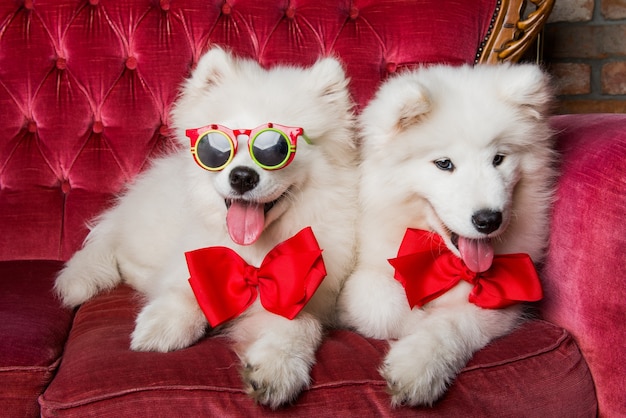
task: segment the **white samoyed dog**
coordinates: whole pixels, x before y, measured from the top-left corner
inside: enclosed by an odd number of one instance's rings
[[[394,405],[430,405],[438,399],[473,354],[494,339],[510,332],[522,318],[522,306],[517,304],[500,309],[484,309],[469,301],[472,285],[464,280],[421,306],[410,307],[403,284],[394,278],[396,272],[388,260],[396,257],[407,227],[428,231],[427,240],[437,240],[454,261],[462,258],[464,265],[475,273],[490,269],[495,254],[527,253],[535,263],[540,261],[547,243],[555,158],[546,112],[552,98],[547,77],[536,67],[531,65],[426,67],[402,74],[385,82],[359,117],[362,141],[360,200],[362,210],[358,233],[359,245],[357,266],[342,291],[338,306],[342,322],[368,337],[393,340],[380,371],[387,381]]]
[[[146,303],[137,318],[131,341],[132,350],[166,352],[190,346],[206,333],[208,322],[192,292],[184,253],[204,247],[221,246],[231,248],[250,265],[258,267],[269,251],[304,228],[311,227],[321,249],[327,275],[304,309],[292,320],[267,312],[257,299],[241,316],[222,327],[234,341],[235,350],[242,361],[244,388],[256,401],[274,408],[293,400],[309,382],[309,374],[325,326],[336,320],[335,304],[342,283],[354,266],[355,219],[358,181],[353,107],[344,70],[336,58],[322,58],[309,68],[279,66],[266,70],[254,61],[236,57],[215,46],[203,56],[184,85],[172,112],[173,127],[181,150],[156,161],[130,185],[114,207],[100,216],[92,227],[83,247],[68,262],[56,280],[55,289],[65,306],[74,307],[124,281],[146,296]],[[233,129],[230,160],[212,161],[224,157],[214,147],[211,154],[197,156],[212,170],[207,170],[193,160],[187,130],[204,127]],[[282,162],[287,149],[270,142],[274,154],[263,156],[263,141],[255,138],[255,163],[248,145],[256,131],[267,130],[268,123],[280,125],[285,135],[299,140],[293,160],[280,169],[265,169]]]

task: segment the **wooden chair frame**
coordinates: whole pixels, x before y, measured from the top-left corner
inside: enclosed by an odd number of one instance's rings
[[[476,59],[476,63],[487,64],[493,64],[503,62],[518,62],[525,52],[532,46],[534,41],[538,39],[540,51],[542,39],[540,35],[554,5],[554,0],[498,0],[497,13],[492,20],[489,34],[483,44],[479,48]],[[525,15],[525,9],[529,2],[535,6],[535,10]]]

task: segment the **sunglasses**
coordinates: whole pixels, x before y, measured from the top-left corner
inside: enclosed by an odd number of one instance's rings
[[[197,164],[204,169],[210,171],[219,171],[225,168],[232,160],[237,151],[238,143],[237,136],[242,135],[248,136],[248,147],[250,155],[254,162],[265,170],[276,170],[286,167],[295,157],[297,138],[302,136],[307,143],[311,144],[302,128],[290,127],[272,123],[268,123],[253,129],[243,129],[233,130],[222,125],[212,124],[199,128],[186,130],[186,136],[191,140],[191,152]]]

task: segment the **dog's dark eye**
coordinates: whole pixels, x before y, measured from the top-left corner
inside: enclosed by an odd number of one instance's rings
[[[504,155],[498,154],[494,156],[492,163],[494,167],[496,167],[500,165],[504,161],[505,157]]]
[[[446,158],[434,161],[434,163],[440,170],[447,171],[452,171],[456,168],[455,167],[451,160],[447,159],[444,159]]]

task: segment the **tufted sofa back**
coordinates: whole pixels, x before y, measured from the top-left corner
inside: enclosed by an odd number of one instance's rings
[[[489,32],[499,0],[351,0],[13,0],[0,2],[0,260],[33,259],[65,260],[78,248],[87,233],[86,222],[112,202],[112,197],[143,169],[150,158],[168,151],[174,146],[169,134],[169,113],[180,83],[209,44],[221,44],[268,67],[277,63],[310,64],[320,56],[333,55],[341,58],[351,79],[350,89],[359,110],[371,97],[380,82],[391,73],[419,63],[445,62],[454,64],[474,62]]]

